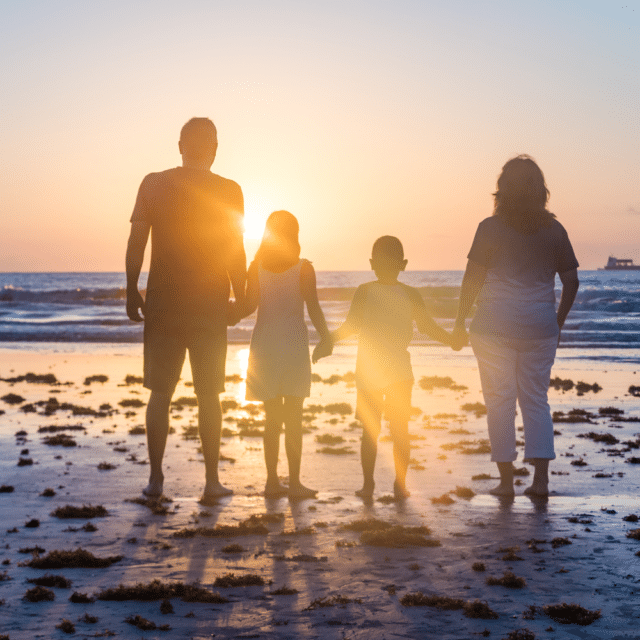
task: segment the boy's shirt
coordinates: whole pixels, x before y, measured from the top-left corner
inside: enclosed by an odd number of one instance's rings
[[[379,390],[401,381],[413,380],[413,375],[408,347],[413,336],[413,321],[416,320],[420,329],[422,317],[428,317],[423,299],[417,290],[402,283],[386,284],[376,281],[360,285],[356,291],[345,324],[359,334],[356,368],[356,387],[362,390]]]

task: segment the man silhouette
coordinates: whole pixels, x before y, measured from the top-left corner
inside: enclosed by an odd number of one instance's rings
[[[169,426],[169,408],[188,350],[198,408],[198,425],[206,469],[205,500],[233,493],[219,482],[218,467],[222,416],[219,395],[224,388],[230,285],[238,302],[243,302],[246,279],[246,261],[242,233],[244,208],[242,191],[237,183],[210,172],[218,147],[216,127],[209,118],[193,118],[182,127],[179,143],[182,166],[146,176],[140,186],[131,221],[131,228],[126,257],[127,289],[127,316],[135,322],[144,321],[144,386],[151,391],[146,413],[147,439],[150,467],[149,485],[142,492],[150,498],[162,495],[164,478],[162,464]],[[151,235],[151,260],[146,295],[144,301],[138,289],[138,280],[150,231]]]

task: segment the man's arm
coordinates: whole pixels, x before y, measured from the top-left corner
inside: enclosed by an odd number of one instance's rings
[[[240,305],[244,305],[245,292],[247,277],[246,256],[243,240],[244,199],[240,186],[236,184],[237,192],[235,199],[235,219],[228,249],[227,270],[236,303]]]
[[[141,322],[144,318],[140,315],[140,311],[145,312],[144,301],[138,289],[138,282],[143,262],[145,249],[148,241],[151,226],[148,222],[140,221],[133,221],[127,247],[126,256],[127,295],[126,310],[128,316],[132,321]]]

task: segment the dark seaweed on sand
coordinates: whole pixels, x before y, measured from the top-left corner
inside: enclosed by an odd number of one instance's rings
[[[1,573],[0,574],[0,582],[2,582],[12,580],[11,576],[9,576],[6,570]]]
[[[488,603],[484,601],[476,600],[474,601],[466,602],[463,609],[463,612],[466,617],[474,619],[496,619],[500,616],[489,607]]]
[[[186,602],[193,602],[218,604],[230,602],[218,593],[210,591],[198,585],[186,585],[181,582],[165,583],[157,579],[147,584],[141,583],[131,586],[120,585],[115,588],[106,589],[97,594],[97,599],[104,601],[154,601],[178,598]]]
[[[326,446],[316,450],[317,453],[333,455],[347,455],[355,453],[354,450],[347,446],[343,447],[336,447]]]
[[[562,546],[566,546],[572,544],[572,543],[568,538],[564,537],[554,537],[551,542],[552,546],[554,549],[558,548]]]
[[[200,527],[191,529],[187,528],[182,529],[173,533],[171,537],[178,538],[192,538],[197,536],[208,537],[232,537],[250,535],[267,535],[270,531],[262,524],[249,520],[241,521],[238,525],[218,525],[214,528]]]
[[[397,526],[383,531],[366,531],[362,533],[360,539],[362,544],[371,546],[391,548],[424,547],[436,547],[441,546],[440,541],[426,538],[422,534],[415,531],[421,529],[421,527],[407,527]]]
[[[434,595],[432,596],[426,595],[421,592],[417,592],[412,594],[407,594],[400,599],[400,603],[406,607],[418,607],[425,606],[439,609],[440,610],[458,610],[462,609],[465,616],[470,618],[489,619],[495,619],[499,617],[497,613],[490,609],[487,603],[478,600],[465,602],[463,599]]]
[[[122,560],[123,556],[113,556],[102,558],[95,556],[90,552],[81,548],[74,550],[53,550],[43,557],[34,557],[24,565],[38,569],[84,568],[106,568],[119,561]]]
[[[457,486],[454,492],[457,497],[467,499],[473,498],[476,495],[474,491],[467,487]]]
[[[485,473],[480,473],[482,474],[473,475],[471,479],[474,481],[487,480],[495,479],[489,474]]]
[[[451,377],[447,376],[446,377],[434,376],[428,377],[424,376],[417,382],[422,389],[430,391],[436,388],[445,388],[454,391],[463,391],[468,389],[468,387],[464,385],[458,385]]]
[[[510,632],[503,640],[535,640],[535,634],[531,631],[527,629],[521,629],[515,630]]]
[[[172,401],[171,405],[179,410],[186,406],[198,407],[197,399],[195,396],[189,397],[182,396]]]
[[[441,505],[447,506],[455,503],[455,499],[454,501],[449,494],[444,494],[439,497],[434,497],[430,499],[432,504]]]
[[[67,619],[63,619],[60,624],[56,625],[56,628],[59,629],[65,633],[70,634],[75,633],[75,625],[71,621]]]
[[[352,603],[361,604],[362,600],[359,598],[350,598],[338,594],[334,596],[326,596],[313,601],[302,611],[312,611],[321,608],[325,608],[337,606],[344,606]]]
[[[120,407],[127,408],[140,408],[146,405],[142,400],[136,398],[125,398],[118,403]]]
[[[125,378],[124,383],[126,385],[138,384],[142,384],[144,381],[143,377],[137,376],[131,374],[127,374]]]
[[[10,405],[15,405],[23,403],[26,399],[19,395],[13,393],[9,393],[0,398],[1,400]]]
[[[511,571],[505,571],[502,577],[498,578],[491,576],[487,577],[486,584],[490,586],[502,586],[515,589],[520,589],[526,586],[526,581],[524,578],[516,576]]]
[[[477,572],[483,572],[487,569],[486,568],[485,564],[481,562],[474,562],[472,565],[472,570],[473,570]]]
[[[577,437],[589,439],[595,442],[602,443],[610,445],[614,445],[620,443],[619,439],[614,436],[610,433],[600,433],[590,432],[588,433],[580,434],[579,433]]]
[[[592,611],[584,608],[576,604],[561,603],[556,605],[548,605],[543,607],[544,613],[557,622],[564,624],[576,624],[586,626],[591,624],[601,617],[601,610]]]
[[[14,486],[4,484],[0,486],[0,493],[10,493],[14,492]]]
[[[83,593],[78,592],[74,592],[69,598],[69,602],[80,604],[90,604],[95,602],[95,598]]]
[[[27,590],[24,595],[22,599],[26,601],[31,602],[52,601],[56,598],[54,592],[47,588],[42,586],[37,586],[32,589]]]
[[[153,622],[144,618],[138,614],[134,616],[130,616],[126,617],[124,621],[133,626],[139,629],[145,631],[152,630],[156,630],[168,631],[172,629],[168,624],[159,626]]]
[[[342,525],[340,528],[343,530],[358,532],[371,531],[379,531],[392,528],[394,524],[373,518],[366,519],[356,520],[350,523]]]
[[[35,374],[30,372],[24,375],[8,378],[0,378],[1,381],[12,383],[23,382],[40,384],[57,385],[62,384],[57,379],[55,375],[51,373],[47,374]]]
[[[631,514],[622,518],[623,521],[632,522],[637,522],[640,518],[640,517],[635,514]]]
[[[28,579],[27,582],[33,584],[40,586],[67,589],[71,587],[72,581],[63,576],[47,574],[44,576]]]
[[[20,457],[17,464],[18,467],[26,466],[30,466],[33,465],[33,459],[29,458]]]
[[[56,495],[55,489],[51,488],[46,488],[39,495],[43,497],[52,497]]]
[[[76,447],[77,443],[72,437],[63,433],[61,433],[54,436],[47,436],[43,439],[43,443],[48,446]]]
[[[101,374],[97,374],[99,375],[94,375],[86,377],[83,383],[86,387],[93,383],[105,383],[109,380],[108,376]]]
[[[331,445],[335,445],[343,443],[345,441],[344,437],[338,435],[326,434],[316,435],[315,438],[316,442],[320,444]]]
[[[486,415],[487,411],[486,407],[483,403],[477,402],[475,403],[466,403],[461,406],[461,409],[466,412],[472,412],[478,417],[482,417],[480,416]]]
[[[246,551],[246,549],[241,545],[234,543],[235,544],[230,544],[223,547],[222,547],[221,551],[224,553],[242,553]]]
[[[214,582],[214,587],[225,588],[257,586],[265,586],[265,579],[256,574],[246,574],[241,576],[237,576],[233,573],[228,573],[223,576],[216,578]]]
[[[59,507],[53,511],[50,515],[60,519],[65,519],[82,518],[87,519],[95,517],[106,517],[108,514],[107,510],[101,505],[91,506],[93,505],[84,505],[80,507],[70,505],[66,505],[63,507]]]
[[[640,540],[640,529],[634,529],[627,532],[626,537],[632,539],[636,540]]]
[[[298,593],[299,593],[297,589],[293,588],[290,588],[286,585],[283,586],[275,590],[270,592],[270,595],[294,595]]]
[[[75,431],[86,431],[86,427],[82,425],[78,424],[76,425],[52,425],[42,426],[38,428],[38,433],[54,433],[66,430]]]

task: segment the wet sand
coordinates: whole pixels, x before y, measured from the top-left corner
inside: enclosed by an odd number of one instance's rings
[[[633,448],[640,435],[638,399],[626,393],[637,377],[631,363],[612,365],[561,356],[552,375],[602,386],[600,392],[550,391],[551,408],[587,422],[557,422],[556,460],[551,463],[551,497],[535,501],[521,494],[532,476],[521,476],[514,500],[501,500],[487,493],[496,480],[472,479],[481,474],[497,475],[486,451],[485,418],[461,407],[482,402],[476,365],[468,349],[457,355],[436,347],[412,350],[415,377],[412,461],[407,482],[412,495],[404,504],[390,501],[393,479],[390,441],[380,442],[374,499],[367,504],[353,494],[361,485],[358,426],[354,424],[355,390],[347,374],[354,369],[354,347],[345,345],[313,368],[324,381],[314,383],[304,438],[302,482],[319,490],[318,498],[296,502],[267,499],[262,494],[265,476],[261,438],[250,434],[260,427],[260,405],[245,405],[242,379],[246,366],[247,346],[230,346],[224,428],[220,479],[236,493],[212,505],[199,504],[205,473],[194,432],[198,408],[187,403],[173,409],[165,467],[166,515],[134,502],[147,480],[144,409],[149,393],[138,383],[125,384],[126,375],[141,376],[141,346],[53,346],[0,349],[0,379],[53,373],[61,384],[0,381],[0,425],[0,508],[3,544],[0,553],[0,631],[11,639],[69,637],[58,625],[68,619],[77,637],[212,638],[503,638],[526,628],[538,638],[637,638],[640,615],[640,541],[626,536],[640,525],[627,517],[639,513],[640,449]],[[178,596],[170,598],[172,613],[161,612],[161,600],[69,602],[74,591],[94,597],[117,586],[156,581],[199,585],[229,602],[185,602]],[[99,558],[123,556],[107,568],[38,569],[24,564],[53,551],[85,549]],[[405,596],[419,592],[468,602],[485,601],[498,618],[469,618],[463,610],[408,605]],[[377,539],[358,530],[376,525],[348,526],[368,518],[384,522],[376,526],[424,527],[405,549],[372,545]],[[541,609],[565,601],[602,614],[591,625],[561,624]],[[50,588],[55,599],[31,603],[22,599],[35,585],[26,581],[49,574],[72,580],[71,588]],[[104,517],[62,519],[51,514],[67,506],[104,506]],[[502,578],[507,571],[526,581],[524,587],[489,586],[486,578]],[[420,387],[421,378],[449,376],[460,389]],[[230,574],[265,584],[229,588],[221,578]],[[270,514],[249,535],[236,527],[254,515]],[[187,367],[174,398],[194,396]],[[141,630],[125,621],[137,615],[166,630]],[[385,543],[401,543],[403,531],[395,528]],[[282,444],[279,471],[286,483],[287,465]],[[215,527],[230,525],[226,536],[215,535]],[[87,381],[91,376],[107,376],[107,382]],[[284,586],[297,593],[275,594]],[[474,563],[483,563],[485,571],[473,570]],[[516,467],[533,471],[520,460]]]

